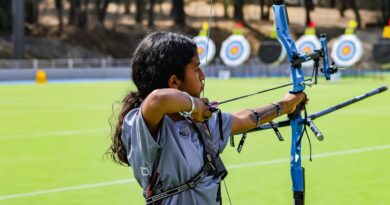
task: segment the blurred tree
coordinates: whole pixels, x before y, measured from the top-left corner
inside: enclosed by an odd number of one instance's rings
[[[223,0],[224,15],[223,17],[227,19],[228,17],[229,19],[228,11],[228,7],[230,3],[230,0]]]
[[[160,13],[163,13],[163,4],[164,0],[158,0],[159,7]]]
[[[142,23],[142,14],[144,9],[144,5],[143,0],[136,0],[136,10],[135,19],[137,23]]]
[[[130,14],[131,12],[131,0],[123,0],[124,2],[125,10],[125,14]]]
[[[39,1],[37,0],[25,0],[25,21],[28,23],[32,24],[36,24],[38,23],[39,9]]]
[[[151,28],[154,26],[154,10],[155,0],[150,0],[149,11],[149,12],[148,26]]]
[[[306,19],[306,26],[309,26],[310,22],[311,22],[310,11],[313,11],[314,9],[314,5],[312,0],[306,0],[304,1],[305,5],[304,3],[305,7]]]
[[[97,13],[99,23],[104,26],[104,21],[107,13],[107,9],[110,2],[110,0],[95,0]]]
[[[349,5],[352,9],[355,14],[355,18],[358,25],[358,28],[361,28],[361,18],[359,13],[359,9],[357,5],[355,0],[340,0],[341,5],[340,9],[340,13],[341,17],[344,17],[344,13],[348,6]]]
[[[330,5],[329,3],[330,8],[335,8],[336,6],[336,0],[330,0]]]
[[[2,1],[0,5],[0,31],[11,31],[12,13],[12,1]]]
[[[61,32],[63,29],[63,7],[62,0],[56,0],[55,3],[55,5],[57,13],[59,25],[59,31]]]
[[[87,11],[89,0],[69,0],[70,5],[69,14],[69,25],[78,26],[76,27],[82,28],[86,26],[87,26]]]
[[[387,25],[388,21],[390,21],[390,1],[388,0],[381,0],[381,4],[382,16],[382,21],[383,25]]]
[[[272,3],[271,0],[260,0],[260,19],[263,20],[269,20],[269,18],[271,3]],[[267,8],[266,12],[264,8],[266,6]]]
[[[234,10],[233,19],[237,21],[243,22],[244,24],[244,15],[243,11],[244,3],[245,0],[234,0]]]
[[[173,16],[174,20],[174,22],[176,25],[183,26],[185,25],[185,18],[186,18],[184,10],[184,1],[182,0],[172,0],[172,6],[171,15]]]

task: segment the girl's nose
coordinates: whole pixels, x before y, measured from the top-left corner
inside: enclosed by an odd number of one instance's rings
[[[199,77],[201,81],[205,80],[206,77],[204,72],[202,68],[201,70],[200,68]]]

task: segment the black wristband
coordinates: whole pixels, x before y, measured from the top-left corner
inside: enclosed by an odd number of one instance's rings
[[[249,110],[255,115],[256,119],[256,127],[259,127],[261,124],[261,118],[260,114],[253,109],[247,109]]]
[[[281,105],[278,103],[272,103],[272,105],[274,105],[276,109],[277,113],[277,117],[279,117],[281,113]]]

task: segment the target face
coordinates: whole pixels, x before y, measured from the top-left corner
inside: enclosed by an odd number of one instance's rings
[[[318,38],[314,35],[303,35],[296,43],[297,51],[301,54],[308,54],[314,52],[314,50],[319,49],[321,48],[321,44]],[[303,67],[312,67],[314,64],[313,60],[302,64]]]
[[[363,52],[361,41],[354,35],[343,35],[338,39],[336,40],[334,45],[332,51],[331,55],[335,62],[337,66],[348,67],[352,66],[360,60],[362,56]]]
[[[230,37],[225,40],[222,44],[221,50],[220,52],[220,56],[224,63],[229,66],[236,66],[240,65],[248,59],[250,55],[250,46],[248,42],[243,35],[231,35]]]
[[[205,36],[197,36],[193,39],[196,43],[199,57],[201,66],[202,65],[205,65],[212,61],[214,57],[216,52],[216,48],[215,44],[212,39],[209,39]],[[207,45],[208,43],[208,47]]]

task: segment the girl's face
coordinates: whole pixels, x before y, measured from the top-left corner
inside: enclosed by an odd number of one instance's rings
[[[200,95],[204,88],[204,85],[205,75],[201,68],[199,67],[200,63],[199,57],[197,53],[196,54],[192,59],[190,63],[185,67],[185,74],[183,82],[182,80],[179,86],[179,90],[185,91],[186,92],[195,97],[200,97]]]

